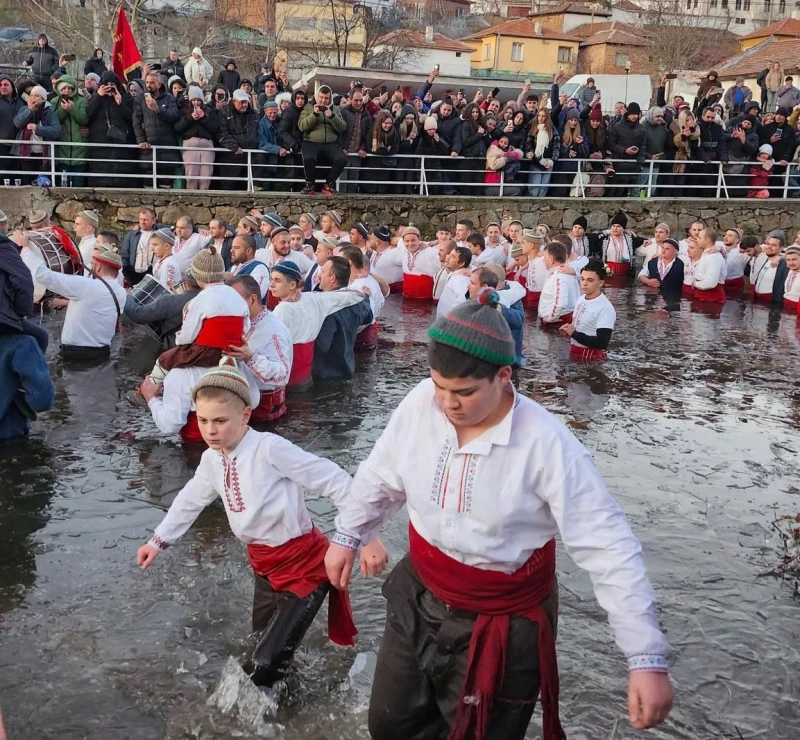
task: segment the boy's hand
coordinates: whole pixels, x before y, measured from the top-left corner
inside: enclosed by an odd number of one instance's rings
[[[355,550],[334,544],[330,544],[324,560],[328,577],[332,585],[338,590],[343,590],[347,588],[355,559],[356,554]]]
[[[361,548],[360,557],[360,565],[361,573],[364,577],[381,575],[389,561],[388,554],[380,539],[376,538],[371,542]]]
[[[148,543],[140,547],[137,552],[137,565],[144,569],[148,568],[159,554],[159,549]]]
[[[632,725],[637,729],[641,730],[651,728],[663,722],[672,707],[673,699],[673,690],[669,674],[661,672],[649,671],[632,671],[629,676],[629,718]]]

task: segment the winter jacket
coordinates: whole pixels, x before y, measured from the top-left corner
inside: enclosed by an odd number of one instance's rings
[[[663,154],[667,151],[668,131],[666,124],[657,125],[644,120],[641,125],[645,131],[647,139],[646,150],[646,155],[649,160],[656,154]]]
[[[77,82],[71,76],[63,75],[55,85],[59,93],[63,83],[72,86],[75,91],[69,98],[72,104],[68,111],[63,106],[64,101],[60,93],[55,99],[53,107],[61,126],[61,132],[60,141],[79,143],[85,141],[81,129],[87,126],[89,120],[86,100],[79,94]],[[83,146],[72,146],[70,147],[57,147],[56,152],[57,159],[63,164],[70,166],[80,165],[86,159],[88,147]]]
[[[528,134],[528,123],[524,120],[521,124],[515,125],[512,132],[508,134],[510,145],[512,148],[524,149]]]
[[[357,117],[357,111],[346,108],[341,110],[341,114],[345,122],[346,127],[340,138],[340,143],[343,149],[349,150],[349,144],[354,132],[355,124]],[[361,112],[360,129],[361,129],[360,144],[352,153],[356,153],[360,149],[368,151],[370,147],[370,140],[373,121],[372,117],[364,107]]]
[[[738,88],[734,85],[726,91],[723,97],[723,103],[726,109],[739,111],[743,109],[745,104],[746,103],[752,100],[752,92],[749,87],[745,86]],[[743,98],[741,102],[738,106],[735,103],[735,90],[740,89],[743,94]]]
[[[760,144],[769,144],[773,147],[773,152],[772,156],[776,163],[783,160],[788,161],[792,159],[795,149],[795,131],[785,122],[782,126],[778,126],[774,121],[772,123],[762,126],[759,133]],[[770,139],[776,132],[780,132],[781,138],[774,142]]]
[[[106,71],[101,77],[101,85],[113,83],[121,93],[121,100],[118,105],[114,98],[109,95],[93,94],[87,102],[87,110],[89,121],[89,141],[93,143],[123,143],[121,142],[111,142],[108,136],[109,127],[113,126],[127,133],[127,143],[133,143],[134,139],[132,123],[133,109],[133,99],[121,84],[116,74],[111,71]]]
[[[420,130],[417,149],[417,153],[421,155],[438,156],[448,156],[451,150],[450,142],[440,135],[438,143],[428,131]],[[434,167],[438,162],[433,163]],[[435,134],[440,132],[431,132]]]
[[[141,230],[137,227],[125,233],[120,250],[120,256],[123,264],[123,268],[133,268],[135,264],[137,248],[141,234]],[[152,227],[154,232],[161,228],[162,225],[156,224]]]
[[[312,374],[315,379],[348,379],[355,373],[355,359],[354,352],[355,338],[360,327],[373,323],[373,316],[369,299],[366,299],[359,303],[339,310],[326,317],[315,341]]]
[[[618,172],[623,173],[638,172],[643,164],[645,159],[647,146],[647,135],[642,125],[638,121],[632,124],[629,120],[624,120],[608,129],[607,138],[607,145],[613,159],[628,160],[624,162],[614,162],[614,169]],[[626,149],[638,146],[638,152],[633,155],[626,153]]]
[[[44,141],[59,141],[61,134],[61,130],[58,118],[49,102],[34,113],[28,106],[20,108],[13,121],[18,130],[17,137],[18,141],[11,147],[11,154],[19,157],[22,135],[28,124],[37,123],[35,134]],[[49,147],[45,152],[45,156],[49,155]]]
[[[521,150],[509,147],[508,151],[504,151],[494,142],[490,146],[487,152],[486,159],[486,168],[487,172],[484,178],[484,183],[496,183],[500,182],[500,170],[504,169],[510,162],[521,161],[523,154]]]
[[[568,161],[578,159],[584,159],[588,157],[589,153],[589,146],[585,134],[579,128],[579,132],[583,138],[583,141],[579,144],[574,141],[569,145],[565,144],[563,133],[560,142],[560,150],[558,159]],[[575,152],[575,156],[570,158],[570,151]]]
[[[738,138],[733,138],[730,131],[726,132],[729,161],[746,161],[752,159],[757,152],[759,147],[759,138],[758,133],[752,129],[745,133],[745,141],[741,142]]]
[[[178,100],[167,92],[163,84],[153,98],[157,106],[157,111],[152,111],[146,104],[146,99],[144,95],[138,96],[133,100],[133,129],[136,140],[139,144],[146,142],[152,145],[173,146],[178,143],[175,124],[180,116],[180,110]]]
[[[84,69],[84,76],[93,73],[101,76],[107,69],[104,59],[100,58],[99,59],[94,56],[85,62]]]
[[[29,335],[5,336],[0,341],[0,440],[23,436],[30,431],[31,421],[15,401],[22,393],[29,408],[37,413],[48,410],[53,404],[55,393],[46,359],[35,339]]]
[[[591,87],[585,86],[581,91],[579,98],[581,110],[586,107],[590,105],[595,95],[598,91],[596,87]]]
[[[438,114],[438,132],[442,138],[446,139],[450,145],[450,153],[454,152],[460,155],[463,146],[462,137],[462,129],[463,121],[454,110],[450,117],[445,118]]]
[[[31,73],[41,85],[45,87],[48,91],[52,89],[50,78],[59,66],[59,53],[47,43],[44,47],[37,47],[31,51],[25,61]]]
[[[220,71],[217,82],[225,87],[225,88],[231,96],[235,90],[239,88],[241,80],[240,74],[238,73],[234,60],[228,60],[224,69]],[[232,64],[234,65],[234,69],[231,71],[226,68]]]
[[[700,161],[707,162],[720,161],[727,162],[729,158],[726,138],[722,126],[714,122],[707,122],[700,120],[698,124],[700,132],[700,139],[698,153]]]
[[[278,143],[275,125],[266,117],[261,118],[258,124],[258,148],[262,151],[274,156],[270,157],[269,161],[274,162],[276,161],[282,147]]]
[[[323,113],[314,113],[314,104],[308,103],[300,114],[298,123],[298,127],[303,136],[303,140],[320,144],[331,144],[339,142],[340,138],[346,128],[346,123],[339,108],[335,106],[332,109],[332,116],[328,117]]]
[[[33,315],[33,283],[30,271],[22,260],[19,247],[5,236],[0,235],[0,325],[7,326],[21,331],[23,318]]]
[[[175,345],[175,335],[182,325],[184,308],[188,302],[199,294],[199,290],[191,288],[180,294],[166,294],[154,301],[147,304],[139,304],[133,296],[128,296],[123,307],[123,313],[133,322],[140,325],[149,325],[156,324],[158,333],[161,337],[162,349],[172,349]]]
[[[277,124],[276,131],[278,142],[283,148],[295,152],[300,151],[303,136],[298,127],[298,123],[302,108],[297,108],[295,95],[293,93],[292,100],[292,104],[283,111]]]
[[[219,131],[219,117],[215,106],[211,104],[203,104],[203,110],[206,116],[198,121],[191,117],[193,109],[190,101],[186,100],[180,106],[180,114],[174,126],[175,132],[184,140],[192,138],[199,138],[214,141]]]
[[[162,63],[161,72],[162,76],[166,79],[174,75],[178,76],[184,81],[186,81],[183,62],[179,59],[174,62],[168,60]]]
[[[192,57],[184,64],[183,71],[183,75],[187,85],[193,82],[199,84],[201,77],[210,83],[213,73],[213,67],[205,58],[201,56],[200,60],[196,60]]]
[[[791,109],[800,104],[800,88],[793,86],[781,85],[777,91],[777,108],[787,108]]]
[[[243,113],[238,112],[230,102],[218,111],[219,121],[219,128],[218,141],[220,146],[235,152],[238,148],[245,149],[258,149],[258,116],[251,106]]]
[[[11,98],[0,97],[0,140],[11,140],[15,138],[17,133],[17,128],[14,124],[14,118],[19,111],[25,104],[13,91]],[[0,153],[7,152],[11,145],[6,144],[4,145],[0,144]],[[13,84],[13,80],[7,75],[0,75],[0,79],[4,79],[9,80]]]
[[[462,124],[462,129],[461,133],[462,139],[462,145],[461,154],[465,157],[482,158],[486,156],[487,147],[486,140],[486,131],[484,126],[484,133],[478,133],[471,120],[464,120]]]
[[[536,128],[537,124],[533,123],[528,131],[524,148],[524,151],[533,153],[531,160],[531,167],[537,170],[544,170],[541,164],[541,159],[550,160],[554,163],[559,159],[561,142],[559,133],[554,128],[548,144],[541,156],[536,156],[536,141],[537,137],[536,132],[532,132],[531,128]],[[552,165],[549,169],[552,171]]]

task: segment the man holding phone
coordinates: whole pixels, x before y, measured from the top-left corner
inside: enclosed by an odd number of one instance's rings
[[[635,101],[628,105],[622,120],[616,125],[608,129],[607,142],[614,160],[624,160],[613,164],[616,172],[614,184],[620,186],[632,186],[636,184],[638,175],[645,161],[647,142],[647,135],[645,129],[640,123],[641,109]],[[613,194],[622,198],[626,193],[624,188],[617,188]]]
[[[133,129],[136,140],[141,150],[141,168],[144,173],[152,173],[153,146],[157,146],[158,174],[165,176],[158,182],[159,187],[171,187],[179,158],[177,149],[164,149],[160,147],[177,147],[178,141],[174,126],[180,116],[177,99],[167,91],[159,72],[151,71],[145,76],[145,94],[134,98],[133,113]]]
[[[303,136],[302,146],[303,164],[305,173],[306,185],[301,192],[308,195],[315,195],[316,183],[316,164],[324,164],[330,167],[322,193],[331,196],[336,190],[335,184],[347,164],[347,159],[340,142],[340,137],[345,133],[347,126],[338,108],[332,107],[332,92],[329,86],[323,86],[318,89],[315,101],[308,102],[299,116],[298,127]]]

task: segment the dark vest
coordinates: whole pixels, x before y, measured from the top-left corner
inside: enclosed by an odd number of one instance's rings
[[[319,266],[315,261],[312,266],[309,270],[305,278],[303,288],[304,292],[312,292],[315,290],[321,290],[318,283],[315,286],[312,281],[312,277],[316,272],[319,268]]]
[[[253,260],[241,269],[236,275],[250,275],[257,266],[267,267],[263,262],[257,260]],[[262,305],[266,305],[267,301],[266,298],[262,298]],[[267,296],[270,295],[268,291]]]
[[[665,293],[679,293],[682,291],[684,276],[684,266],[683,262],[680,258],[676,257],[669,271],[662,281],[660,278],[658,268],[658,256],[648,261],[648,276],[652,279],[656,279],[660,280],[660,292]]]

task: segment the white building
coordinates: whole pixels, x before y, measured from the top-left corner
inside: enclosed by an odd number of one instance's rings
[[[469,77],[471,66],[470,61],[473,48],[468,45],[433,32],[433,28],[429,25],[424,32],[409,30],[396,30],[378,39],[374,49],[374,57],[379,60],[381,67],[403,72],[414,72],[429,71],[438,63],[441,76]]]

